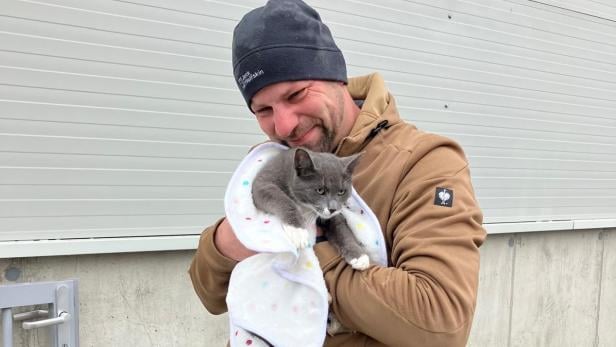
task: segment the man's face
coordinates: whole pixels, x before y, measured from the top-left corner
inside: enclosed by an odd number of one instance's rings
[[[272,140],[293,147],[301,146],[316,151],[331,152],[341,139],[341,126],[344,114],[344,85],[339,82],[305,80],[301,81],[281,82],[270,85],[260,90],[252,99],[251,107],[263,132]]]

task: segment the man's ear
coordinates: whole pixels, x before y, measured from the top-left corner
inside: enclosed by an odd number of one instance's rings
[[[345,169],[345,173],[350,176],[351,176],[361,157],[363,156],[364,152],[359,153],[355,154],[354,155],[343,158],[344,162],[343,163]]]
[[[302,148],[296,148],[294,155],[294,166],[298,177],[303,177],[312,175],[315,171],[314,164],[312,160],[308,151]]]

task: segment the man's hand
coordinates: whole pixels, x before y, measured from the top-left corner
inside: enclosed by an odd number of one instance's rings
[[[227,257],[237,261],[241,261],[258,253],[245,247],[237,238],[226,218],[225,218],[217,228],[214,241],[216,247],[220,253]],[[324,231],[319,227],[317,227],[317,236],[323,235]]]
[[[225,256],[234,260],[239,261],[258,253],[245,247],[237,238],[226,218],[225,218],[217,228],[214,241],[216,248]]]

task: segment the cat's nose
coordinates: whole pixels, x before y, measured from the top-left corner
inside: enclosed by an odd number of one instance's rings
[[[331,215],[332,214],[337,211],[336,210],[336,209],[329,208],[328,211],[329,211]]]

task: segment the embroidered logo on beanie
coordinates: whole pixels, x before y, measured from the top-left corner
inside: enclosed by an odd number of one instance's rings
[[[264,71],[262,69],[252,73],[249,71],[245,72],[237,81],[238,85],[241,89],[245,89],[247,85],[255,79],[263,75]]]

